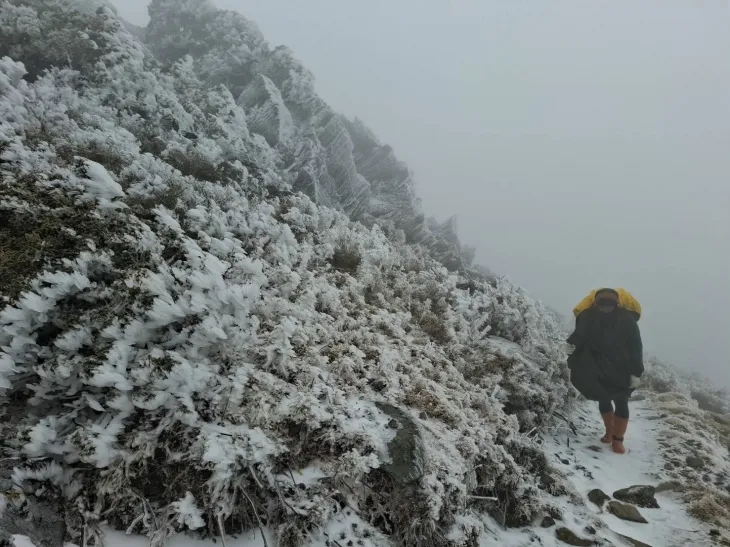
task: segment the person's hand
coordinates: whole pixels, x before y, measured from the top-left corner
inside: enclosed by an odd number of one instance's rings
[[[575,346],[571,344],[567,343],[565,345],[565,350],[568,355],[572,355],[573,354],[575,350]]]
[[[630,380],[629,387],[633,389],[637,388],[640,384],[641,381],[640,377],[635,376],[631,375]]]

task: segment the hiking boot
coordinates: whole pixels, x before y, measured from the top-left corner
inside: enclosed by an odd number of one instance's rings
[[[618,417],[614,417],[614,423],[612,441],[612,447],[614,452],[618,454],[625,454],[625,449],[623,443],[628,424],[628,419]]]
[[[607,413],[603,413],[601,414],[606,430],[605,435],[601,439],[601,443],[611,444],[613,436],[614,420],[614,412],[609,412]]]

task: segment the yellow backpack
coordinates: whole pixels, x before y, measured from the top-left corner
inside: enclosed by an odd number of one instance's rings
[[[621,288],[616,289],[619,295],[619,307],[635,313],[637,317],[638,321],[641,316],[641,306],[638,301],[633,296],[630,292]],[[579,314],[593,306],[596,293],[602,289],[597,289],[592,291],[576,305],[572,312],[576,318]]]

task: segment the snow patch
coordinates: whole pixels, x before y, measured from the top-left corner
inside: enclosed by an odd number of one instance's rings
[[[27,536],[21,535],[14,535],[10,537],[14,547],[36,547],[32,541]]]

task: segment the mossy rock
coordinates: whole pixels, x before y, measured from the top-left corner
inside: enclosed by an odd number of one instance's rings
[[[424,473],[425,459],[425,451],[421,435],[417,425],[413,418],[400,409],[388,403],[376,402],[376,407],[397,423],[397,432],[395,436],[388,444],[388,448],[391,461],[383,465],[382,469],[388,473],[396,483],[403,485],[413,484],[420,481]]]

